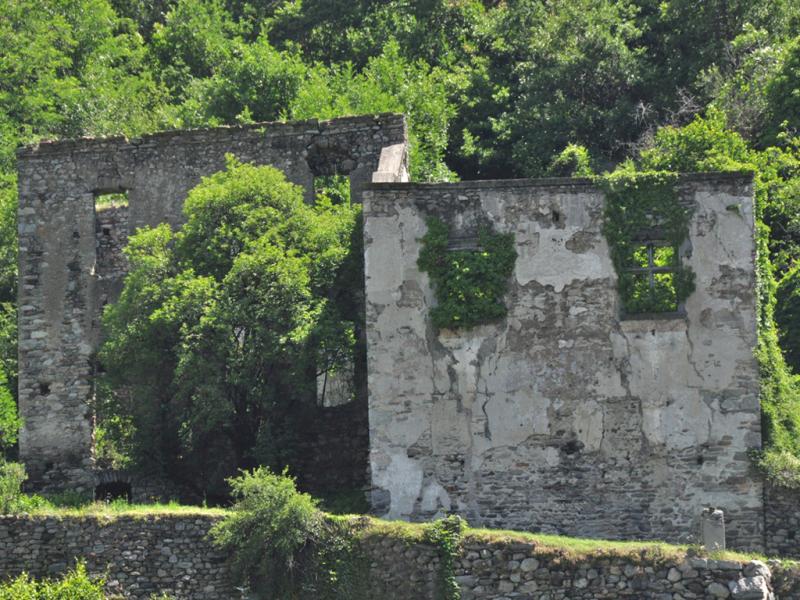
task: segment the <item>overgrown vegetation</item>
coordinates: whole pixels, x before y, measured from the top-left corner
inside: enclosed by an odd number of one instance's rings
[[[259,592],[268,590],[274,599],[292,598],[301,581],[302,552],[308,548],[312,539],[318,538],[322,525],[322,515],[311,496],[297,491],[293,480],[285,474],[277,476],[264,467],[229,479],[235,503],[228,518],[213,527],[211,534],[214,543],[231,556],[231,565],[234,578]]]
[[[765,434],[772,451],[800,457],[800,402],[792,366],[800,352],[794,333],[797,314],[791,289],[800,248],[800,109],[800,4],[786,1],[592,0],[519,0],[504,2],[466,0],[321,2],[224,0],[0,0],[0,259],[0,366],[14,401],[16,392],[16,209],[15,146],[44,138],[121,133],[133,135],[164,128],[243,123],[264,119],[328,117],[361,112],[400,111],[409,115],[412,141],[411,173],[416,180],[468,179],[609,171],[629,157],[640,171],[754,170],[759,228],[759,342]],[[152,409],[150,423],[101,403],[103,459],[118,465],[143,448],[138,436],[145,430],[159,431],[144,458],[160,471],[168,468],[172,457],[208,447],[205,430],[225,420],[224,403],[200,410],[200,403],[161,402],[177,388],[155,386],[127,402]],[[7,395],[0,395],[0,436],[10,443],[19,424]],[[159,314],[165,320],[200,298],[201,286],[183,281],[186,294]],[[275,422],[258,438],[278,441],[284,428]],[[231,469],[199,474],[202,481],[221,480]],[[199,321],[183,341],[196,347]],[[154,363],[162,374],[176,365],[174,360]],[[258,462],[270,453],[259,449],[245,460]],[[187,420],[204,426],[179,428]],[[783,282],[775,299],[775,279]],[[13,459],[14,445],[3,449]]]
[[[678,175],[665,172],[642,172],[620,169],[609,175],[595,179],[604,191],[606,196],[603,231],[609,245],[612,260],[618,275],[618,289],[625,314],[674,312],[694,289],[694,272],[680,261],[681,247],[688,236],[691,210],[680,203],[675,187]],[[668,270],[654,273],[652,266]]]
[[[506,315],[507,310],[504,299],[517,255],[514,246],[513,234],[502,234],[493,232],[488,224],[480,224],[475,249],[449,250],[450,234],[448,225],[440,219],[432,217],[427,220],[427,232],[422,239],[418,265],[421,270],[428,273],[439,303],[429,311],[432,322],[437,328],[469,328],[501,318]]]
[[[426,528],[423,539],[428,543],[436,546],[440,559],[440,568],[437,595],[437,600],[459,600],[461,596],[460,586],[455,578],[455,564],[460,552],[461,537],[466,527],[466,522],[457,515],[453,515],[433,522]]]
[[[224,479],[240,469],[266,464],[278,469],[292,462],[293,428],[286,421],[316,403],[315,375],[353,362],[359,328],[358,307],[361,255],[350,239],[357,234],[358,207],[345,203],[333,204],[322,194],[313,208],[304,203],[301,188],[290,183],[274,168],[241,164],[231,157],[225,170],[207,178],[189,194],[184,206],[186,224],[176,233],[167,225],[141,229],[131,237],[126,252],[131,267],[118,303],[108,307],[103,320],[108,335],[100,354],[112,392],[98,404],[102,438],[108,455],[130,456],[134,466],[146,471],[160,473],[195,490],[198,495],[225,497]]]
[[[84,562],[78,562],[76,566],[59,579],[55,580],[35,580],[24,574],[7,583],[0,584],[0,600],[105,600],[104,586],[105,582],[102,577],[92,577],[88,574]]]

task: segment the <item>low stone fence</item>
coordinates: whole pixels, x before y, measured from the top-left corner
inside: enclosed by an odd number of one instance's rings
[[[229,579],[223,556],[215,550],[206,536],[212,524],[219,518],[203,515],[164,515],[110,517],[26,517],[0,516],[0,578],[7,579],[25,572],[36,578],[57,576],[75,565],[76,559],[84,559],[91,575],[105,575],[108,594],[117,594],[128,598],[147,599],[154,593],[166,592],[180,598],[203,600],[238,598]]]
[[[765,485],[765,498],[764,502],[765,514],[765,550],[767,554],[795,558],[800,558],[800,490],[796,490]]]
[[[470,532],[464,539],[453,571],[464,600],[594,600],[622,598],[664,600],[686,599],[785,600],[800,598],[800,569],[775,562],[767,565],[759,561],[722,560],[686,555],[670,548],[613,545],[601,550],[578,550],[548,546],[528,537]],[[25,571],[36,577],[53,577],[73,566],[76,558],[84,558],[91,574],[105,574],[109,593],[140,600],[162,592],[187,600],[238,599],[242,597],[230,580],[224,560],[207,539],[207,531],[219,517],[208,515],[150,515],[146,516],[92,517],[0,517],[0,578],[7,579]],[[441,581],[439,549],[422,541],[419,528],[403,532],[402,526],[368,526],[360,539],[368,583],[367,599],[394,600],[435,600]]]

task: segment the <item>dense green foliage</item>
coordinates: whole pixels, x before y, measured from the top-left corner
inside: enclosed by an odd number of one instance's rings
[[[637,172],[620,169],[610,175],[597,179],[606,194],[603,232],[609,244],[612,259],[619,278],[618,287],[624,314],[675,312],[694,289],[694,273],[680,261],[680,249],[688,234],[691,211],[680,203],[675,190],[677,175],[664,172]],[[654,258],[650,262],[660,267],[671,268],[672,272],[655,274],[652,279],[645,273],[631,271],[632,268],[648,268],[648,258]],[[662,245],[648,248],[644,245],[658,239]],[[648,257],[647,252],[652,252],[654,256]]]
[[[28,575],[24,574],[0,586],[0,600],[105,600],[106,596],[104,592],[104,579],[90,576],[87,571],[84,563],[78,562],[74,569],[68,572],[58,580],[33,580]]]
[[[492,232],[488,224],[480,225],[476,249],[458,250],[449,250],[449,226],[440,219],[433,217],[428,219],[426,235],[421,240],[422,245],[418,261],[419,268],[430,276],[439,303],[429,311],[434,326],[441,328],[471,328],[477,325],[501,318],[506,315],[507,309],[504,303],[504,298],[517,255],[514,246],[513,234],[500,234]]]
[[[501,3],[487,0],[304,0],[0,0],[0,364],[12,393],[16,387],[16,313],[12,305],[16,288],[14,147],[42,138],[117,133],[134,134],[164,128],[399,110],[409,115],[412,177],[419,180],[579,174],[609,170],[630,157],[639,171],[750,170],[755,172],[759,229],[760,360],[764,382],[765,429],[773,445],[800,457],[797,386],[778,345],[779,339],[791,363],[799,352],[792,325],[798,318],[791,291],[800,247],[800,65],[800,4],[791,0],[508,0]],[[184,310],[200,312],[219,306],[220,280],[213,275],[158,274],[158,263],[172,257],[175,234],[160,230],[146,235],[162,254],[131,250],[152,281],[170,281],[170,289],[153,284],[160,302],[175,293],[158,317],[167,325],[163,339],[154,325],[140,334],[165,348],[181,335],[180,351],[197,348],[202,327],[211,326],[208,344],[218,344],[218,321],[176,321],[173,316]],[[204,433],[230,416],[229,407],[197,411],[185,402],[191,387],[163,375],[191,365],[172,358],[153,364],[148,394],[131,396],[131,405],[146,397],[154,426],[164,423],[164,439],[151,440],[155,463],[208,443]],[[99,433],[105,455],[119,464],[143,427],[132,413],[110,413],[101,397],[104,426]],[[0,395],[0,432],[16,428],[7,397]],[[181,429],[187,412],[206,427]],[[202,383],[219,394],[220,381]],[[776,305],[775,279],[783,280]],[[185,399],[167,402],[167,393]]]
[[[356,296],[360,277],[360,250],[349,242],[356,229],[357,207],[320,200],[314,208],[304,204],[300,188],[287,182],[277,169],[240,164],[230,157],[226,170],[207,178],[189,194],[184,207],[187,223],[176,233],[166,225],[142,229],[131,237],[126,252],[131,266],[121,297],[103,316],[108,338],[99,354],[113,392],[99,406],[101,426],[113,429],[120,455],[130,455],[137,466],[161,473],[204,494],[221,494],[224,479],[239,469],[265,464],[282,469],[292,448],[290,427],[284,427],[280,419],[314,401],[316,374],[351,363],[358,333]]]
[[[796,264],[787,272],[783,276],[778,283],[776,291],[776,308],[775,317],[777,325],[780,344],[784,351],[785,357],[787,362],[795,373],[800,373],[800,264]]]
[[[302,552],[321,529],[322,515],[312,497],[297,491],[293,480],[285,474],[278,476],[263,467],[229,479],[235,501],[230,515],[211,529],[211,536],[217,546],[230,555],[233,578],[258,592],[269,591],[269,597],[277,599],[292,598],[294,590],[298,589],[302,574],[300,564]]]

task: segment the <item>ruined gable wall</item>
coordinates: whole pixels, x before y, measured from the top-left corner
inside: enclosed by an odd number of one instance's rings
[[[730,543],[736,547],[762,547],[762,488],[749,471],[747,449],[760,446],[757,364],[752,353],[756,343],[755,271],[751,180],[737,175],[686,176],[679,187],[683,200],[696,206],[690,229],[688,263],[696,274],[697,289],[686,302],[686,317],[655,320],[620,320],[615,274],[602,230],[603,194],[586,180],[471,182],[442,185],[374,185],[364,195],[371,464],[375,512],[393,518],[425,519],[451,510],[465,515],[472,524],[596,537],[686,540],[696,532],[695,518],[707,503],[726,510]],[[510,313],[504,320],[467,331],[435,331],[427,315],[435,300],[427,275],[416,264],[428,214],[443,217],[457,232],[482,214],[500,231],[514,233],[518,257],[506,301]]]
[[[188,192],[204,177],[224,168],[226,152],[234,154],[241,161],[272,165],[284,171],[289,180],[304,187],[309,202],[313,200],[313,177],[337,173],[350,175],[352,197],[356,202],[378,166],[384,148],[406,144],[405,121],[399,114],[337,119],[326,122],[313,121],[160,133],[133,140],[114,138],[43,143],[18,152],[20,284],[19,289],[19,386],[20,410],[25,423],[20,435],[21,459],[27,464],[33,488],[93,488],[90,411],[92,356],[99,339],[99,316],[103,302],[115,300],[115,276],[101,277],[103,268],[120,266],[113,260],[103,262],[103,248],[96,240],[95,195],[126,190],[129,202],[126,218],[128,231],[165,222],[178,226],[182,220],[182,204]]]

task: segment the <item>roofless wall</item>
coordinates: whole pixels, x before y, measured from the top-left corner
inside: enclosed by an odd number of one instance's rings
[[[694,209],[679,260],[695,273],[695,290],[669,314],[623,316],[616,274],[603,231],[604,193],[587,180],[571,179],[470,182],[454,184],[374,184],[364,195],[371,468],[374,510],[381,516],[422,520],[453,511],[464,515],[475,525],[604,538],[697,540],[697,518],[707,504],[724,509],[732,546],[759,549],[763,544],[762,485],[752,472],[747,450],[760,446],[755,290],[753,193],[751,177],[732,173],[682,176],[677,190],[681,203]],[[513,236],[517,257],[505,299],[507,317],[469,329],[437,329],[430,318],[436,299],[428,273],[421,272],[417,262],[431,216],[448,224],[453,248],[462,248],[480,222]]]
[[[19,187],[19,402],[24,425],[20,435],[20,453],[35,489],[94,489],[91,412],[93,357],[99,342],[99,319],[103,304],[116,298],[125,269],[116,258],[129,230],[165,222],[178,226],[182,220],[182,206],[188,192],[204,177],[225,168],[225,155],[232,152],[240,161],[272,165],[282,170],[289,180],[304,187],[308,202],[313,202],[315,176],[349,175],[352,201],[360,202],[362,191],[376,171],[381,180],[396,181],[405,178],[406,127],[402,116],[389,114],[331,120],[260,124],[202,130],[165,132],[136,139],[116,138],[47,142],[18,151]],[[125,194],[128,207],[96,208],[96,198],[109,194]]]

